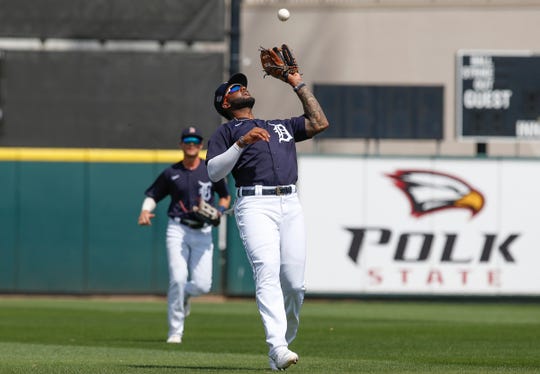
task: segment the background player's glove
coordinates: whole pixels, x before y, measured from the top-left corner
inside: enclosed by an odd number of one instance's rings
[[[194,207],[193,210],[198,219],[202,221],[213,225],[214,226],[218,226],[220,223],[221,215],[219,211],[214,207],[202,199],[201,198],[199,205]]]
[[[295,58],[287,45],[283,44],[281,48],[275,47],[271,49],[266,49],[260,46],[260,57],[262,66],[265,72],[265,76],[270,75],[286,82],[289,74],[293,74],[298,72],[298,66]]]

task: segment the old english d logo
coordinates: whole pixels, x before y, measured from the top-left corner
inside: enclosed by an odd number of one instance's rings
[[[394,180],[394,185],[400,189],[407,197],[411,206],[411,215],[418,217],[431,213],[451,208],[460,209],[467,209],[471,211],[472,217],[481,211],[484,205],[484,197],[480,192],[461,179],[451,175],[434,171],[418,170],[398,170],[392,174],[386,175]]]

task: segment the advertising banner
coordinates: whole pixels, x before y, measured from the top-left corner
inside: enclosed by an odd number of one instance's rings
[[[478,295],[540,295],[540,231],[537,226],[540,221],[540,178],[535,178],[538,162],[527,160],[431,159],[395,158],[305,157],[299,159],[299,191],[306,218],[308,249],[306,276],[307,293],[341,294]]]

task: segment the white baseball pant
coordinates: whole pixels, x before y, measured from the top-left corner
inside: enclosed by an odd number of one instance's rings
[[[235,205],[235,216],[248,258],[252,266],[256,289],[256,299],[259,311],[263,322],[270,356],[280,347],[286,347],[296,338],[299,322],[299,315],[305,292],[304,280],[306,252],[305,245],[305,229],[303,211],[296,193],[288,195],[274,196],[251,196],[239,197]]]
[[[210,292],[212,282],[213,244],[211,226],[200,229],[192,229],[169,218],[166,237],[169,274],[168,305],[168,319],[169,329],[168,336],[175,335],[183,336],[185,315],[184,306],[185,297],[197,296]]]

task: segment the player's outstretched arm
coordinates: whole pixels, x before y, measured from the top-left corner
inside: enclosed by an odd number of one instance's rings
[[[231,200],[231,196],[229,195],[225,196],[227,197],[223,197],[219,198],[218,202],[218,206],[221,207],[225,208],[223,209],[228,209],[230,205]]]
[[[325,130],[329,127],[329,123],[324,112],[321,107],[318,101],[309,89],[302,81],[301,76],[299,73],[290,74],[287,81],[293,86],[303,106],[306,117],[306,127],[307,135],[311,137]]]
[[[151,225],[151,218],[155,217],[155,214],[145,210],[146,211],[141,211],[140,215],[138,219],[138,224],[141,225]]]
[[[240,155],[246,146],[259,141],[264,141],[268,142],[270,138],[270,135],[267,130],[257,127],[255,127],[246,134],[238,139],[229,149],[207,161],[207,168],[209,177],[214,183],[224,178],[227,174],[231,172],[234,166],[240,157]]]
[[[156,205],[156,204],[155,200],[147,196],[143,202],[143,204],[141,210],[141,212],[138,219],[138,224],[141,225],[151,225],[151,219],[156,216],[151,212],[155,209]]]

